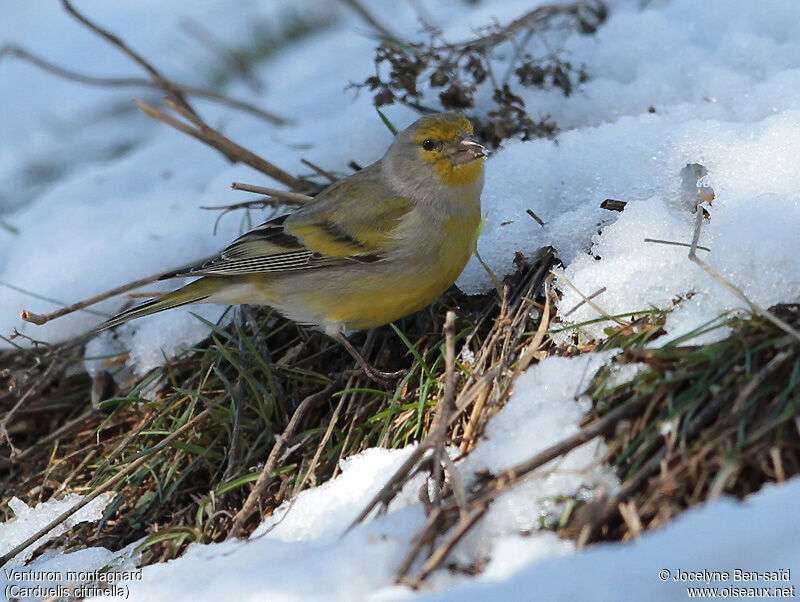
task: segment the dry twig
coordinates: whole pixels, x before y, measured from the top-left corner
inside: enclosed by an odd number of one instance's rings
[[[703,222],[703,212],[699,205],[696,210],[695,229],[689,253],[689,259],[698,265],[712,277],[719,282],[728,290],[748,305],[754,313],[760,315],[771,322],[776,326],[798,340],[800,340],[800,332],[787,323],[770,312],[762,308],[753,302],[737,287],[731,283],[698,257],[697,258],[696,252]]]
[[[308,184],[298,179],[252,152],[232,141],[221,133],[207,125],[195,122],[190,125],[181,121],[143,101],[137,99],[135,101],[140,110],[150,117],[161,121],[186,134],[216,149],[230,160],[234,162],[242,162],[295,190],[308,189]],[[173,109],[180,113],[179,105],[172,103],[168,99],[164,102]],[[183,117],[189,118],[190,113],[182,113]]]
[[[86,85],[104,87],[121,87],[144,88],[163,90],[161,85],[149,79],[136,77],[102,77],[81,73],[56,64],[41,57],[14,43],[6,43],[0,49],[0,59],[5,56],[20,59],[56,76]],[[251,103],[229,97],[213,90],[172,82],[172,86],[177,90],[186,95],[204,99],[239,110],[249,113],[276,125],[285,125],[291,122],[287,119],[267,111]]]
[[[333,385],[329,384],[322,390],[306,397],[298,406],[280,437],[276,441],[263,468],[259,477],[244,504],[235,517],[227,538],[230,539],[240,537],[245,523],[255,510],[260,498],[267,486],[283,449],[307,411],[314,405],[323,399],[332,389]]]

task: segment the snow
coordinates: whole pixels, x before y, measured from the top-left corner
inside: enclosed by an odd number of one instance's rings
[[[15,515],[14,519],[0,524],[0,555],[5,555],[58,517],[78,504],[82,497],[71,492],[61,499],[41,502],[32,508],[17,498],[12,498],[8,504]],[[94,522],[100,519],[105,509],[113,498],[113,494],[106,493],[99,496],[73,514],[65,521],[52,529],[9,560],[6,567],[20,566],[30,559],[33,553],[44,544],[58,537],[76,525],[85,522]]]
[[[793,598],[800,583],[795,570],[800,563],[800,523],[796,520],[797,500],[800,493],[800,478],[780,486],[768,486],[741,503],[725,498],[687,511],[667,527],[646,533],[639,541],[621,544],[599,544],[574,555],[550,558],[526,566],[510,575],[502,568],[497,576],[492,574],[494,567],[490,564],[486,573],[473,582],[460,584],[447,591],[420,598],[426,600],[509,600],[538,599],[556,602],[577,600],[670,602],[689,598],[687,588],[701,586],[717,587],[720,598],[724,587],[750,588],[761,587],[795,588]],[[501,555],[513,554],[516,564],[527,554],[538,557],[536,547],[528,548],[524,539],[516,538],[501,543]],[[736,569],[749,572],[790,570],[788,580],[735,580]],[[728,572],[728,577],[684,580],[679,577],[679,571],[697,573]],[[660,580],[659,573],[665,569],[670,573],[665,582]]]
[[[609,314],[672,307],[659,346],[745,305],[687,259],[687,248],[645,242],[645,237],[688,243],[694,231],[694,189],[685,182],[686,166],[701,165],[715,197],[700,239],[701,257],[763,307],[800,298],[800,34],[800,5],[790,0],[616,1],[608,20],[594,36],[569,36],[563,42],[567,59],[584,66],[592,78],[566,100],[558,91],[528,89],[520,92],[533,117],[549,115],[562,130],[555,140],[508,141],[487,160],[483,205],[487,220],[479,244],[481,255],[499,276],[510,271],[516,250],[531,255],[546,244],[556,247],[567,277],[585,296],[606,287],[593,301]],[[475,579],[443,570],[431,575],[432,592],[414,592],[391,581],[424,517],[412,482],[385,513],[343,535],[345,527],[411,450],[370,450],[345,461],[339,478],[304,493],[265,522],[249,540],[191,547],[181,559],[143,568],[142,581],[129,581],[131,599],[513,599],[665,600],[685,596],[686,583],[658,582],[658,570],[773,570],[798,567],[797,480],[756,493],[741,504],[722,499],[689,512],[638,542],[597,546],[580,552],[541,526],[559,518],[561,496],[586,496],[618,485],[611,471],[599,462],[603,443],[592,442],[543,468],[522,485],[502,496],[450,556],[459,565],[486,567]],[[59,341],[77,335],[119,309],[126,300],[116,298],[37,328],[18,319],[21,308],[41,313],[135,279],[206,257],[272,212],[230,213],[213,230],[217,214],[198,207],[240,202],[250,197],[230,190],[232,180],[275,186],[251,168],[231,165],[214,152],[135,111],[131,97],[157,102],[159,94],[139,89],[95,88],[64,81],[6,56],[0,64],[0,222],[19,231],[0,230],[0,335],[18,329],[40,340]],[[236,49],[281,34],[300,19],[314,31],[286,43],[255,66],[266,87],[261,94],[234,80],[224,90],[293,120],[282,128],[205,100],[194,103],[211,125],[292,173],[307,173],[301,157],[344,174],[350,160],[366,165],[382,154],[392,138],[373,110],[371,96],[344,88],[371,75],[374,40],[358,17],[338,0],[240,1],[234,10],[223,0],[113,2],[80,0],[76,7],[114,31],[177,81],[208,86],[223,68],[218,59],[181,28],[187,17],[213,26],[214,35]],[[491,420],[484,440],[457,465],[468,484],[480,470],[500,471],[575,432],[588,404],[580,392],[608,353],[568,359],[549,358],[519,376],[507,408]],[[0,21],[0,38],[79,71],[108,76],[140,75],[128,60],[68,19],[55,0],[8,4]],[[230,317],[221,306],[194,306],[142,319],[90,341],[86,358],[129,352],[128,369],[142,375],[204,338],[210,331],[194,314],[212,322]],[[474,5],[453,0],[424,6],[447,40],[460,40],[494,19],[507,23],[532,6],[530,0],[488,0]],[[131,552],[91,548],[69,554],[47,551],[24,570],[133,566]],[[75,497],[17,509],[19,518],[0,525],[0,549],[10,549]],[[394,31],[422,39],[412,3],[383,1],[369,4]],[[467,293],[485,292],[492,284],[480,263],[471,261],[457,283]],[[563,297],[556,308],[563,317],[581,298],[558,278]],[[402,128],[416,117],[408,108],[385,107],[391,121]],[[586,304],[564,319],[578,324],[598,317]],[[607,197],[628,202],[621,214],[599,207]],[[602,336],[603,322],[580,327],[590,336]],[[616,383],[634,376],[636,366],[618,371]],[[489,100],[479,96],[475,113],[486,114]],[[697,344],[725,334],[718,331],[692,339]],[[85,521],[97,520],[102,510],[86,510]],[[529,208],[546,222],[543,228],[526,213]],[[86,359],[86,370],[95,371],[99,360]],[[30,553],[5,568],[30,561]]]

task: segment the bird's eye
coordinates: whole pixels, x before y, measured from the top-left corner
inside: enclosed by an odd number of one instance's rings
[[[430,151],[434,149],[435,145],[434,141],[431,139],[425,139],[422,143],[422,148],[427,151]]]

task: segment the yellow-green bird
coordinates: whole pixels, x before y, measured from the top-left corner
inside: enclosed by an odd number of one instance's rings
[[[244,234],[215,257],[202,264],[178,272],[166,274],[161,278],[202,276],[190,284],[121,313],[97,327],[102,330],[142,316],[192,303],[268,304],[293,321],[318,327],[343,343],[370,377],[381,381],[393,376],[371,368],[344,336],[347,331],[374,328],[411,314],[431,303],[457,279],[469,259],[481,217],[480,203],[485,149],[474,137],[472,124],[466,118],[453,112],[425,116],[397,135],[383,158],[328,187],[294,213],[277,217]]]

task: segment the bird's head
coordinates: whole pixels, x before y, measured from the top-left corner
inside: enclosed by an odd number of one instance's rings
[[[398,135],[388,154],[394,154],[401,158],[402,168],[408,172],[422,170],[429,174],[433,173],[440,184],[453,188],[474,184],[482,175],[484,158],[486,154],[486,148],[475,138],[472,123],[461,115],[454,113],[440,113],[423,117]]]

